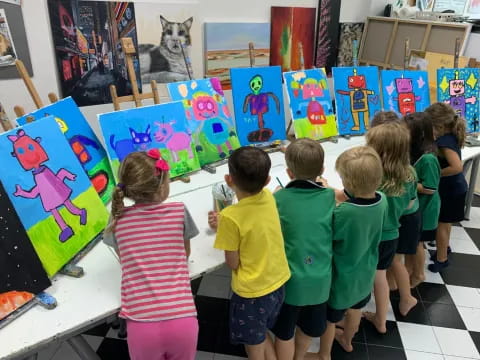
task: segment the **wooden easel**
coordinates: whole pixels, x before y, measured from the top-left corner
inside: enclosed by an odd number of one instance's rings
[[[300,42],[298,45],[299,54],[300,64],[301,67],[300,70],[305,70],[304,57],[304,53],[303,44]],[[293,117],[292,117],[289,122],[286,132],[287,138],[288,138],[289,133],[293,124]]]

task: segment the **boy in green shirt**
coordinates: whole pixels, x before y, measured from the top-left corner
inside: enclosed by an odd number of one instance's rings
[[[333,211],[335,207],[335,192],[315,181],[324,171],[324,152],[320,144],[310,139],[305,138],[291,142],[286,151],[287,174],[292,181],[288,185],[274,194],[280,218],[288,262],[292,275],[285,287],[286,292],[285,299],[275,326],[272,330],[276,337],[275,346],[279,360],[303,359],[310,345],[311,337],[320,337],[325,331],[327,324],[327,302],[330,290],[332,267],[332,231]],[[330,351],[320,354],[322,359],[330,358]],[[322,345],[322,350],[327,349]]]

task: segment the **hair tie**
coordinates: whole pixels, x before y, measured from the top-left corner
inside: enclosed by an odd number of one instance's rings
[[[157,149],[149,149],[146,155],[155,160],[158,160],[155,162],[156,174],[156,175],[160,175],[162,172],[166,172],[170,170],[170,168],[168,162],[163,159],[159,150]]]

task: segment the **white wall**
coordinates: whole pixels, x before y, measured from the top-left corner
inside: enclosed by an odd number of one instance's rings
[[[238,22],[246,21],[257,22],[270,22],[270,6],[297,6],[316,7],[319,0],[150,0],[153,6],[158,7],[160,3],[167,8],[174,6],[181,7],[192,7],[198,32],[194,36],[193,41],[201,44],[203,37],[201,24],[211,21]],[[23,12],[34,73],[33,81],[43,101],[48,104],[47,94],[52,91],[59,93],[58,78],[51,33],[48,20],[47,0],[28,0],[23,2]],[[12,107],[19,105],[23,106],[27,112],[34,110],[34,105],[22,81],[14,79],[12,80],[0,80],[0,101],[4,106],[11,120],[16,119]],[[367,15],[377,15],[389,1],[385,0],[342,0],[341,22],[356,22],[363,21]],[[98,131],[96,119],[96,114],[114,110],[109,104],[82,108],[83,112],[96,131]],[[203,77],[203,52],[201,46],[198,52],[192,55],[192,60],[196,77]],[[138,0],[134,2],[147,2]],[[228,99],[231,94],[226,94]],[[184,19],[172,19],[179,21]]]

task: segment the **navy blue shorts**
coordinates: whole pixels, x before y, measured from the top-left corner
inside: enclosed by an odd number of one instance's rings
[[[395,256],[398,244],[399,238],[393,240],[381,241],[379,245],[379,259],[377,265],[377,270],[384,270],[388,269],[391,265]]]
[[[419,209],[415,213],[404,215],[400,218],[399,240],[396,252],[399,254],[411,255],[416,254],[418,244],[420,240],[422,223],[421,213]]]
[[[230,302],[230,339],[233,344],[258,345],[265,342],[267,331],[273,328],[275,324],[284,300],[285,293],[284,285],[273,292],[264,296],[256,298],[243,298],[233,292]]]
[[[332,307],[328,306],[327,313],[327,320],[331,323],[337,323],[344,319],[345,314],[348,309],[344,309],[340,310],[331,308]],[[371,298],[371,294],[369,294],[369,295],[358,303],[350,307],[350,309],[359,310],[363,309],[369,302]]]

